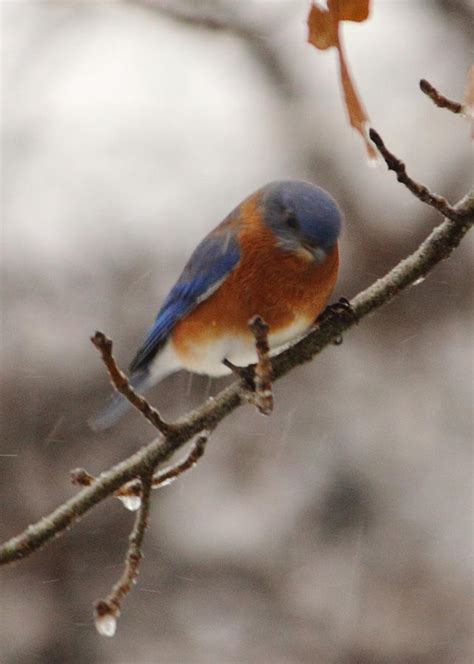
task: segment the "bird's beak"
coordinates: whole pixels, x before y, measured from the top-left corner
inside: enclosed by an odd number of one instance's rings
[[[304,243],[303,246],[305,250],[309,252],[315,261],[320,264],[324,262],[327,257],[327,252],[320,247],[312,245],[308,243]]]

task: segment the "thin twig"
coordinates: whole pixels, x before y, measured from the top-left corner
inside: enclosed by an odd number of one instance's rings
[[[185,458],[182,462],[156,473],[153,477],[152,489],[161,488],[170,484],[181,474],[193,468],[204,454],[209,437],[209,433],[207,432],[199,436],[194,443],[189,454]],[[127,484],[124,488],[126,489]]]
[[[124,598],[131,590],[139,573],[139,567],[143,556],[142,548],[145,532],[148,526],[150,506],[150,499],[152,479],[152,474],[141,477],[142,488],[141,502],[129,540],[129,545],[126,556],[124,572],[119,580],[113,587],[107,598],[96,603],[95,608],[96,627],[100,634],[107,636],[114,636],[116,627],[116,621],[119,616]]]
[[[284,26],[285,18],[280,18],[270,24],[267,17],[264,26],[257,26],[254,22],[244,21],[235,10],[239,3],[225,3],[221,7],[215,2],[212,7],[212,17],[200,3],[187,4],[179,3],[175,0],[125,0],[139,5],[146,9],[159,13],[181,24],[204,29],[214,32],[224,32],[238,39],[243,43],[274,87],[276,92],[288,99],[296,98],[298,94],[298,88],[289,77],[288,70],[280,53],[274,46],[271,39],[266,38],[266,34],[274,34],[278,27]]]
[[[186,7],[179,7],[174,0],[170,2],[155,0],[127,0],[130,2],[161,13],[166,16],[180,23],[204,28],[213,31],[228,31],[240,36],[242,29],[236,21],[233,21],[231,16],[225,17],[217,17],[206,14],[201,11],[193,12],[189,12]]]
[[[255,385],[254,396],[255,405],[262,414],[268,415],[272,412],[273,408],[272,375],[272,366],[270,358],[270,351],[268,337],[269,325],[259,316],[254,316],[249,322],[249,327],[255,338],[257,358],[257,363],[255,367],[254,380]]]
[[[83,515],[126,483],[140,475],[148,468],[154,468],[169,459],[172,454],[192,438],[204,430],[213,429],[231,412],[246,402],[242,382],[238,381],[229,386],[214,398],[207,401],[195,410],[173,424],[173,428],[164,440],[161,436],[153,441],[130,457],[103,473],[92,486],[86,487],[75,496],[62,504],[50,514],[0,546],[0,564],[6,564],[27,557],[46,543],[61,534]],[[397,296],[405,289],[426,275],[441,261],[448,258],[474,223],[474,190],[459,202],[455,209],[456,215],[451,215],[433,230],[411,255],[404,259],[385,275],[355,297],[350,303],[354,316],[331,313],[304,338],[272,359],[274,381],[299,365],[310,361],[326,347],[357,322]]]
[[[141,506],[142,484],[139,479],[134,479],[115,491],[113,495],[123,502],[124,506],[131,511],[136,511]],[[85,487],[91,486],[99,480],[83,468],[76,468],[69,473],[73,484]]]
[[[98,330],[91,339],[94,346],[98,349],[101,354],[102,359],[107,369],[113,386],[120,393],[157,429],[165,436],[172,432],[173,426],[164,421],[157,410],[150,405],[148,401],[136,393],[131,386],[127,377],[118,367],[112,353],[113,342],[107,336]]]
[[[370,128],[369,134],[371,139],[375,144],[385,161],[389,170],[393,170],[397,176],[397,180],[403,184],[421,201],[431,206],[450,219],[455,220],[459,219],[459,213],[449,204],[445,198],[433,193],[425,186],[417,182],[407,175],[405,163],[387,149],[382,139],[375,129]]]
[[[420,88],[424,94],[426,94],[433,102],[437,106],[441,108],[445,108],[456,114],[461,114],[463,111],[463,106],[461,103],[451,100],[443,95],[431,84],[426,79],[421,79],[419,83]]]
[[[179,463],[159,471],[153,475],[151,487],[153,489],[161,488],[170,484],[180,475],[188,470],[192,469],[203,455],[209,438],[209,432],[204,432],[194,442],[188,455]],[[142,491],[142,482],[137,479],[127,483],[114,492],[114,496],[122,500],[126,507],[134,511],[140,506]],[[99,479],[88,473],[85,469],[79,468],[71,471],[70,474],[72,483],[81,486],[91,486]]]

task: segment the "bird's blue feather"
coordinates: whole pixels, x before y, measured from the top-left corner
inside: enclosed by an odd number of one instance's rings
[[[134,372],[141,369],[145,369],[165,344],[175,324],[189,313],[213,292],[236,266],[240,258],[240,251],[237,233],[236,217],[232,214],[223,222],[200,243],[190,258],[178,280],[165,300],[142,346],[136,355],[130,366],[130,370]]]

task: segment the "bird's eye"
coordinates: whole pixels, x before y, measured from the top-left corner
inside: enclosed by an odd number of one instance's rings
[[[298,230],[299,228],[299,224],[297,219],[295,215],[293,214],[289,214],[286,219],[286,223],[288,227],[294,230]]]

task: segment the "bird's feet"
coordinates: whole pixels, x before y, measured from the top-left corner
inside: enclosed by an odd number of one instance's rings
[[[352,321],[357,322],[358,318],[351,304],[347,298],[341,297],[338,301],[329,305],[320,313],[315,322],[319,324],[323,322],[334,315],[346,317]]]
[[[341,316],[345,318],[350,322],[358,322],[358,318],[351,304],[347,298],[341,297],[338,301],[329,305],[320,313],[315,322],[316,324],[320,324],[334,316]],[[342,335],[338,335],[334,340],[334,345],[339,345],[343,342]]]

